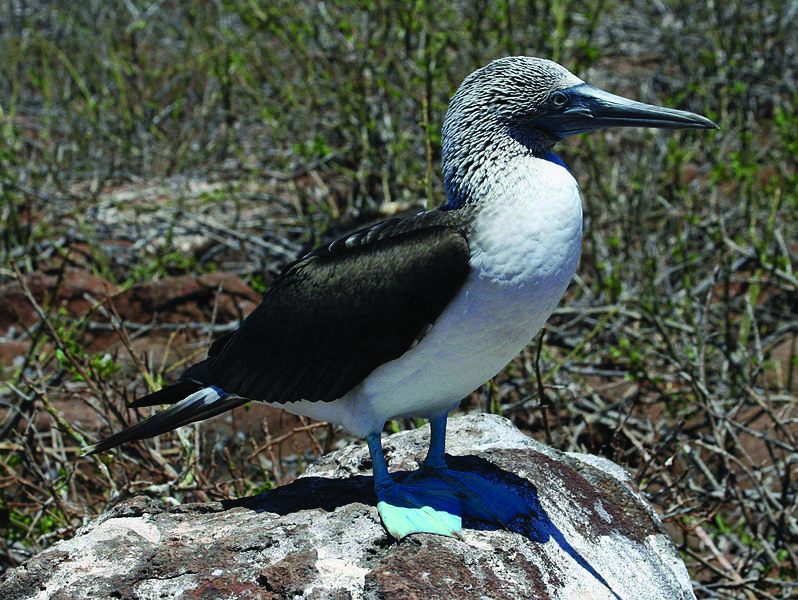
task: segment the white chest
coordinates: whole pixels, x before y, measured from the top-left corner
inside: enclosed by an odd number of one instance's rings
[[[478,278],[499,286],[509,294],[517,293],[532,299],[544,300],[553,295],[559,300],[575,270],[581,248],[582,230],[582,207],[577,183],[566,168],[547,160],[519,158],[517,169],[511,164],[499,180],[485,184],[490,188],[483,194],[488,198],[468,237],[472,255],[471,266]]]

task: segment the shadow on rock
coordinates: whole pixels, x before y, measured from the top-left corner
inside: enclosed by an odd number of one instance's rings
[[[373,488],[373,478],[369,476],[356,475],[343,479],[334,479],[323,477],[303,477],[262,494],[231,500],[225,500],[221,502],[224,509],[243,507],[260,512],[271,512],[283,516],[304,510],[319,509],[330,512],[336,509],[356,502],[376,506],[376,498]]]

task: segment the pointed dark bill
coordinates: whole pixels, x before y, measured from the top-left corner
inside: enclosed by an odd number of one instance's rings
[[[548,109],[533,119],[531,125],[561,139],[570,136],[605,128],[616,127],[642,127],[676,129],[718,129],[717,125],[709,119],[694,113],[647,104],[627,99],[585,84],[556,91],[550,96]]]

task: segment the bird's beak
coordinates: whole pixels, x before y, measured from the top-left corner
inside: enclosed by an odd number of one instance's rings
[[[548,108],[533,119],[532,126],[560,138],[611,127],[644,127],[674,129],[715,129],[719,127],[712,121],[697,114],[633,101],[585,84],[580,84],[555,92],[550,98]]]

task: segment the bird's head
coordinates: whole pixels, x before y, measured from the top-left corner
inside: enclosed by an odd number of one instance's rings
[[[448,191],[452,182],[466,175],[462,170],[492,159],[505,160],[517,153],[545,154],[557,142],[566,137],[609,127],[645,127],[675,129],[702,128],[718,128],[710,119],[693,113],[636,102],[590,86],[558,64],[545,59],[519,56],[498,59],[469,75],[463,82],[451,100],[443,126],[443,169]]]

